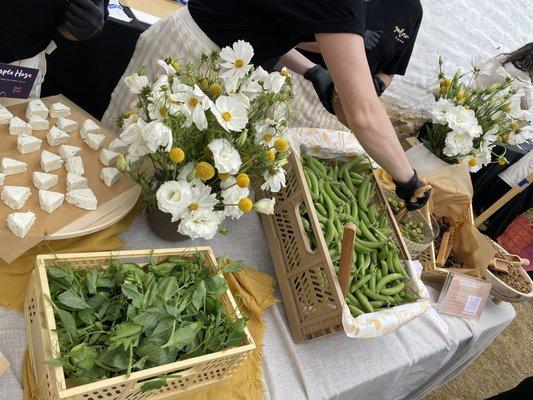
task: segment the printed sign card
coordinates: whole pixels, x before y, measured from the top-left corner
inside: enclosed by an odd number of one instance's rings
[[[444,314],[448,314],[470,319],[476,320],[480,317],[491,289],[491,284],[481,279],[471,277],[466,275],[450,272],[447,277],[437,304],[437,310]]]
[[[17,98],[24,99],[28,98],[30,94],[39,71],[38,69],[24,67],[2,63],[0,63],[0,96],[10,98]]]

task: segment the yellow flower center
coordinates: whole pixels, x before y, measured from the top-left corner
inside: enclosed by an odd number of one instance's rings
[[[501,136],[501,140],[503,143],[507,143],[508,139],[509,141],[509,136],[508,134],[504,134]]]
[[[135,114],[135,112],[131,110],[129,111],[128,111],[124,113],[124,117],[127,118],[134,114]]]
[[[288,144],[287,140],[282,138],[279,138],[275,140],[274,146],[278,152],[283,152],[288,150]]]
[[[474,157],[469,160],[468,165],[472,167],[475,167],[478,163],[477,159]]]
[[[273,162],[275,159],[276,153],[274,149],[266,151],[266,156],[268,161]]]
[[[269,142],[272,140],[272,135],[267,133],[267,135],[266,133],[263,137],[264,141],[268,143]]]
[[[206,181],[210,179],[214,176],[215,172],[215,171],[214,167],[210,164],[206,162],[200,162],[196,167],[195,171],[198,178],[202,180],[202,181]]]
[[[165,116],[167,112],[167,109],[165,107],[161,107],[159,110],[159,113],[162,115],[160,116]]]
[[[253,204],[252,200],[246,197],[239,200],[238,206],[241,211],[246,213],[247,212],[251,211],[253,208]]]
[[[230,121],[232,118],[232,114],[229,112],[226,111],[222,113],[222,119],[225,121]]]
[[[188,208],[191,212],[194,211],[198,210],[199,208],[199,207],[198,203],[191,203],[188,207]]]
[[[462,92],[458,92],[455,97],[457,101],[460,101],[464,99],[465,98],[465,94]]]
[[[210,85],[210,92],[213,96],[217,97],[221,95],[223,90],[221,85],[218,83],[214,83]]]
[[[507,163],[505,159],[506,158],[499,158],[498,160],[498,164],[501,166],[505,165]]]
[[[221,181],[227,180],[230,176],[230,173],[218,173],[218,176]]]
[[[280,73],[282,76],[287,77],[289,76],[289,73],[287,69],[283,69]]]
[[[176,71],[178,71],[180,67],[180,64],[176,61],[178,60],[172,60],[170,64]]]
[[[245,173],[239,173],[236,178],[236,183],[239,187],[244,188],[248,187],[250,184],[250,180],[249,176]]]
[[[516,130],[518,127],[516,123],[515,122],[511,122],[509,126],[510,129],[512,130]]]
[[[170,151],[169,153],[169,157],[171,161],[175,164],[181,163],[185,158],[185,154],[183,150],[181,148],[177,147],[173,147]]]
[[[198,104],[199,102],[197,98],[193,97],[191,97],[190,99],[189,97],[188,104],[191,108],[195,108]]]
[[[506,113],[510,113],[511,112],[511,108],[508,106],[507,107],[506,106],[504,110]]]
[[[234,65],[236,68],[240,68],[244,66],[244,61],[241,59],[237,59],[234,61]]]

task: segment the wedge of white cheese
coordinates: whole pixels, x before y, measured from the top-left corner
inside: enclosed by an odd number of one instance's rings
[[[47,190],[55,186],[58,182],[58,176],[54,174],[47,173],[36,171],[34,171],[32,175],[33,184],[37,189],[42,190]]]
[[[21,173],[25,173],[27,170],[27,163],[13,159],[12,158],[4,157],[2,160],[0,167],[0,172],[7,176],[8,175],[13,175]]]
[[[45,119],[48,117],[49,110],[45,104],[39,99],[35,99],[29,101],[26,111],[26,118],[29,118],[28,119],[32,116],[37,116],[41,117]]]
[[[9,214],[6,218],[6,222],[8,227],[14,235],[20,238],[23,239],[34,224],[36,220],[36,216],[33,212],[29,211],[24,213],[20,212],[14,213]]]
[[[48,213],[52,213],[63,204],[65,197],[66,196],[62,193],[44,190],[39,190],[39,203],[42,210]]]
[[[39,131],[48,130],[50,127],[49,122],[48,120],[37,115],[32,115],[28,118],[28,122],[33,130],[35,131]]]
[[[0,106],[0,125],[6,125],[10,123],[10,121],[13,117],[12,113],[5,107],[1,105]]]
[[[108,187],[112,187],[115,183],[119,181],[121,174],[119,170],[117,168],[113,167],[105,167],[101,169],[100,177]]]
[[[1,173],[0,174],[0,185],[1,187],[4,183],[5,179],[5,174]]]
[[[68,117],[70,116],[71,112],[69,107],[59,102],[55,102],[50,108],[50,118]]]
[[[61,145],[59,148],[59,154],[65,161],[69,158],[79,155],[80,155],[82,149],[76,146],[66,145]]]
[[[25,154],[37,151],[41,149],[42,140],[36,137],[28,135],[20,135],[17,139],[17,148],[21,154]]]
[[[57,127],[65,132],[70,133],[75,132],[78,128],[78,122],[75,121],[64,117],[59,117],[57,121]]]
[[[9,125],[9,133],[12,135],[23,135],[21,134],[31,135],[31,131],[32,131],[31,125],[20,118],[18,117],[14,117],[10,120]]]
[[[65,132],[55,126],[53,126],[47,135],[47,140],[50,146],[59,146],[59,145],[67,143],[70,138],[70,136]]]
[[[66,201],[71,204],[83,209],[88,210],[95,210],[97,207],[97,200],[92,190],[87,188],[88,189],[78,189],[67,192],[66,197]]]
[[[94,134],[88,133],[85,138],[84,140],[87,145],[92,149],[96,151],[99,150],[103,143],[105,139],[105,135],[101,134]]]
[[[8,186],[6,185],[2,187],[1,200],[8,206],[13,209],[17,210],[22,208],[31,194],[30,188],[22,186]]]
[[[46,150],[44,150],[41,154],[41,165],[42,169],[46,172],[50,172],[58,169],[62,167],[63,165],[63,159],[59,156]]]
[[[68,192],[79,189],[84,189],[88,188],[88,182],[87,178],[83,177],[83,176],[71,173],[68,173],[66,178],[66,182],[67,192]]]
[[[129,149],[129,145],[127,144],[119,138],[115,138],[108,146],[109,150],[125,155],[128,154]]]
[[[99,159],[102,164],[107,167],[115,164],[117,159],[120,154],[105,148],[101,150]]]
[[[84,139],[86,138],[87,134],[98,134],[101,132],[101,128],[92,120],[90,119],[86,119],[82,124],[80,131],[80,136]]]
[[[75,157],[68,158],[65,163],[65,167],[68,173],[71,173],[79,175],[83,175],[85,171],[84,170],[83,161],[81,157],[79,156],[73,156]]]

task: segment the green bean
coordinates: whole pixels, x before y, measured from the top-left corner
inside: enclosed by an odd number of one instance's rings
[[[380,248],[384,246],[386,244],[385,242],[377,241],[369,241],[361,239],[356,239],[356,244],[357,242],[361,245],[367,248],[374,249]]]
[[[343,227],[339,220],[340,219],[335,218],[333,221],[335,227],[337,232],[338,232],[339,237],[342,238],[343,232]]]
[[[366,212],[368,211],[367,196],[366,192],[367,192],[370,182],[370,177],[366,176],[363,181],[360,187],[359,186],[358,199],[358,204],[361,209]]]
[[[388,276],[389,272],[388,266],[385,260],[380,260],[380,269],[382,273],[382,277]]]
[[[363,220],[359,224],[359,228],[361,231],[364,237],[370,241],[374,242],[378,242],[378,240],[369,230]],[[371,246],[366,246],[369,247]]]
[[[364,314],[364,312],[358,308],[350,304],[348,304],[349,309],[353,316],[354,315],[356,317],[360,315]]]
[[[376,292],[376,275],[374,271],[373,272],[370,279],[368,283],[368,287],[371,291]]]
[[[346,301],[349,302],[356,307],[361,309],[362,308],[363,308],[360,303],[354,295],[350,293],[349,292],[346,296]]]
[[[356,290],[355,293],[356,298],[358,299],[364,310],[368,312],[372,312],[374,311],[372,306],[365,295],[359,290]]]
[[[355,186],[354,186],[352,181],[350,178],[349,172],[345,169],[343,173],[342,179],[345,184],[347,188],[352,194],[353,195],[355,195],[356,191]]]
[[[366,213],[362,208],[361,210],[360,208],[359,213],[360,220],[364,221],[367,226],[371,225],[371,223]]]
[[[364,286],[362,288],[363,293],[369,298],[373,300],[378,300],[387,302],[387,303],[392,305],[396,303],[394,299],[390,296],[382,295],[383,294],[378,294],[372,291],[368,288]]]
[[[343,200],[338,197],[333,191],[331,186],[330,186],[328,182],[324,182],[323,186],[324,192],[334,203],[338,204],[343,203]]]
[[[385,306],[386,304],[386,302],[385,301],[371,300],[370,303],[376,311],[377,308],[381,308]]]
[[[361,287],[367,283],[368,283],[371,277],[371,275],[367,275],[353,283],[350,288],[350,292],[353,292]]]
[[[418,300],[418,297],[414,294],[410,292],[404,291],[406,292],[400,293],[400,297],[403,298],[401,299],[407,302],[412,302]]]
[[[340,186],[338,187],[330,185],[331,188],[333,192],[340,200],[341,198],[341,203],[347,203],[348,201],[348,197],[344,194],[340,188]]]
[[[369,253],[373,250],[361,244],[356,240],[355,239],[354,246],[354,247],[357,252],[365,253]]]
[[[358,214],[358,207],[356,202],[354,201],[352,201],[350,207],[351,213],[354,223],[356,223],[359,221]]]
[[[318,202],[314,203],[315,208],[319,214],[320,214],[325,217],[328,215],[326,210],[322,204]]]
[[[311,227],[309,222],[306,218],[302,218],[302,222],[303,226],[306,231],[310,231],[311,229]]]
[[[381,293],[383,288],[385,288],[387,284],[395,280],[403,279],[404,278],[402,274],[394,273],[392,273],[385,276],[376,284],[376,288],[375,292],[377,293]]]
[[[382,270],[379,268],[377,269],[376,270],[376,282],[380,280],[383,276],[382,274]]]
[[[326,223],[327,223],[325,239],[327,245],[329,246],[333,240],[336,234],[336,230],[334,225],[332,221],[328,219]]]
[[[355,172],[349,172],[349,175],[352,180],[355,180],[361,182],[363,181],[363,176]]]
[[[376,223],[377,221],[377,209],[375,204],[370,204],[368,207],[368,216],[370,220],[372,223]]]
[[[335,207],[332,200],[326,195],[324,195],[324,200],[327,210],[327,218],[331,220],[335,218]]]
[[[387,295],[393,295],[398,293],[404,289],[405,285],[403,282],[401,282],[396,285],[390,288],[383,288],[380,292],[380,294]]]

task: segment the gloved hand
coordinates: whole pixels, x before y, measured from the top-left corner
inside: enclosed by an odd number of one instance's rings
[[[67,5],[64,24],[73,37],[80,41],[89,39],[99,34],[103,28],[105,20],[105,0],[70,0]]]
[[[317,66],[311,68],[304,74],[304,78],[312,83],[315,90],[321,102],[326,110],[334,115],[332,104],[332,97],[334,85],[333,81],[329,72],[320,65],[315,65]]]
[[[405,201],[407,210],[414,210],[422,208],[426,204],[430,197],[431,191],[431,186],[425,181],[418,178],[416,171],[415,170],[413,176],[408,182],[402,183],[394,181],[396,185],[396,194]]]
[[[384,31],[374,31],[366,29],[364,33],[363,37],[365,49],[368,50],[372,50],[379,42],[380,37],[383,32]]]

